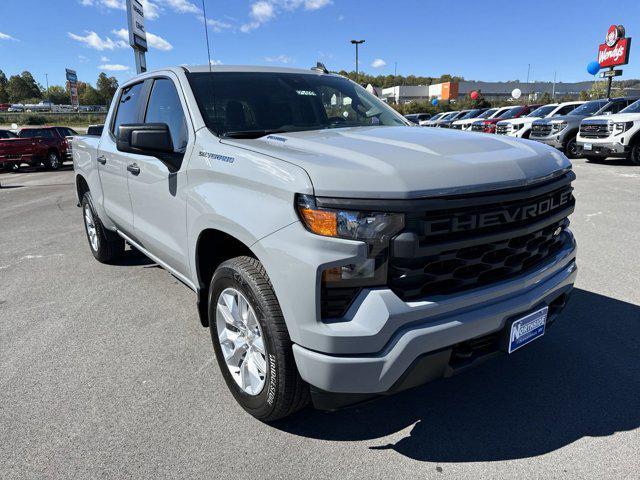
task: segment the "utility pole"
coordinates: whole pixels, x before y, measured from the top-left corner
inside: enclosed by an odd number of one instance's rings
[[[394,70],[394,77],[397,76],[397,62],[397,61],[393,63],[395,63]]]
[[[49,103],[49,104],[51,103],[50,100],[49,83],[48,80],[48,73],[45,73],[46,82],[47,94],[47,100]]]
[[[355,49],[356,69],[356,83],[360,84],[359,83],[359,64],[358,49],[359,45],[365,43],[365,40],[351,40],[351,43],[355,45]]]
[[[553,88],[552,91],[552,99],[555,100],[555,92],[556,80],[556,76],[557,72],[555,70],[554,72]]]
[[[527,81],[526,79],[528,93],[527,97],[527,101],[529,101],[529,97],[531,93],[531,88],[529,84],[530,72],[530,64],[528,64],[527,77]]]

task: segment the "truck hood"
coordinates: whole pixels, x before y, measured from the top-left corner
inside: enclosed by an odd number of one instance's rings
[[[640,120],[640,113],[618,113],[617,114],[607,115],[602,115],[589,117],[585,121],[589,122],[593,121],[597,123],[601,123],[603,122],[608,123],[609,120],[613,122],[618,122],[635,121]]]
[[[549,118],[545,118],[534,121],[534,124],[553,123],[558,123],[564,121],[570,124],[578,124],[582,120],[586,118],[591,118],[590,116],[576,115],[562,115],[558,116],[554,116]]]
[[[541,117],[521,117],[519,118],[500,120],[497,124],[497,125],[506,124],[504,125],[517,124],[531,124],[535,121],[541,119]]]
[[[305,169],[313,183],[315,195],[357,198],[409,198],[485,191],[526,185],[547,179],[570,167],[570,162],[557,150],[537,142],[445,129],[376,126],[319,130],[270,135],[257,139],[221,139],[223,143],[280,159]]]

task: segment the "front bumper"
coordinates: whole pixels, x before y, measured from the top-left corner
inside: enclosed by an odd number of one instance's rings
[[[540,137],[531,135],[529,138],[532,140],[538,141],[545,144],[553,147],[560,150],[564,149],[564,138],[562,134],[556,134],[545,137]]]
[[[383,322],[385,327],[378,333],[384,343],[378,353],[366,355],[331,355],[307,349],[299,345],[293,345],[294,355],[300,374],[305,381],[325,392],[368,394],[381,394],[393,390],[401,377],[406,374],[417,359],[431,352],[437,353],[439,368],[429,376],[429,380],[445,376],[451,367],[452,353],[458,344],[502,330],[507,320],[516,315],[521,315],[539,307],[552,304],[558,298],[569,293],[576,278],[575,247],[568,251],[560,252],[555,261],[538,271],[521,278],[440,301],[403,302],[390,291],[384,289],[365,292],[357,301],[355,316],[364,317],[372,323]]]
[[[619,157],[623,158],[627,156],[630,148],[619,143],[609,142],[597,142],[599,141],[592,142],[587,139],[581,139],[576,142],[576,148],[579,155],[586,156],[596,156],[605,158],[608,157]],[[585,144],[590,144],[592,149],[585,149]]]

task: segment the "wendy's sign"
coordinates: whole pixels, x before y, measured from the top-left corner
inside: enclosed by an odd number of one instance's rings
[[[628,64],[631,42],[631,38],[625,38],[625,31],[623,25],[611,25],[606,35],[605,42],[599,46],[598,57],[598,62],[602,68]]]

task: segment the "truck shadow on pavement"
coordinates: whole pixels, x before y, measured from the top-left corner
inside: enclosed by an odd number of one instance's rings
[[[559,449],[586,436],[607,436],[619,431],[628,431],[640,427],[640,351],[637,344],[640,333],[640,307],[576,288],[564,313],[544,337],[512,355],[494,359],[467,373],[354,408],[332,413],[308,410],[277,425],[282,430],[301,436],[334,441],[369,441],[369,448],[375,450],[392,450],[416,460],[434,462],[480,462],[532,457]],[[392,443],[382,437],[393,435]]]

